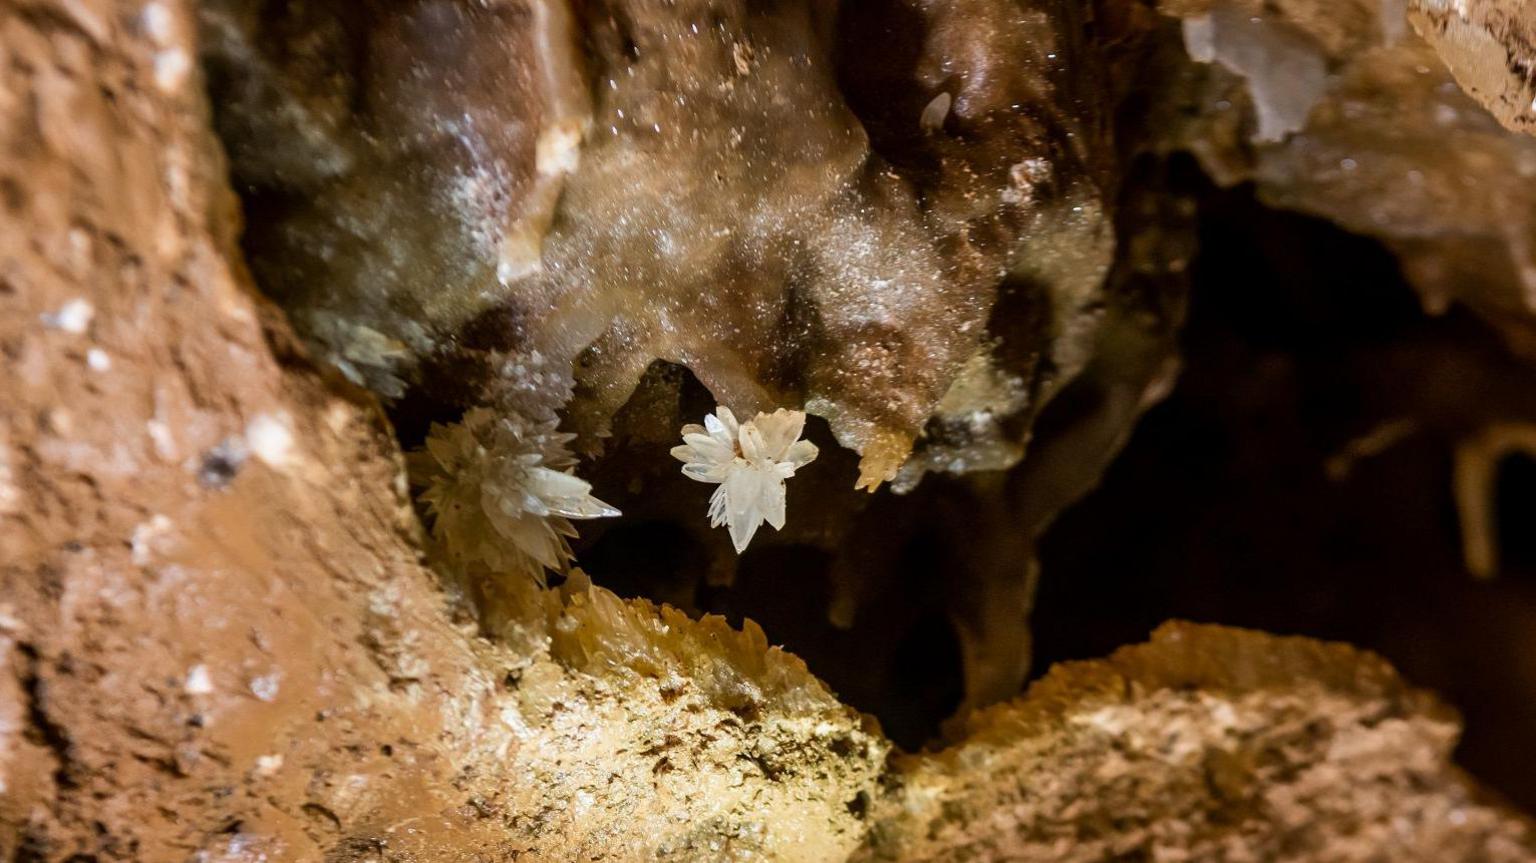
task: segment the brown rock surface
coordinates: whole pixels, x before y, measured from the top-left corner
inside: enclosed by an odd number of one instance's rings
[[[1412,0],[1410,18],[1416,31],[1433,46],[1463,88],[1510,130],[1528,133],[1536,132],[1536,5],[1526,0],[1464,0],[1455,3],[1444,0]]]
[[[1351,860],[1531,860],[1536,844],[1529,824],[1478,798],[1447,759],[1458,732],[1454,714],[1404,684],[1381,659],[1340,645],[1206,626],[1169,623],[1155,632],[1150,643],[1121,649],[1106,660],[1059,665],[1017,702],[974,714],[953,730],[959,743],[932,755],[904,756],[897,760],[898,784],[877,813],[863,860]]]
[[[871,788],[885,745],[791,658],[768,648],[759,630],[741,634],[600,594],[526,598],[517,649],[483,640],[452,609],[417,550],[418,527],[404,496],[397,449],[368,398],[319,378],[292,354],[285,328],[251,292],[230,240],[235,220],[191,60],[191,24],[185,4],[47,3],[1,10],[5,229],[0,231],[0,393],[0,587],[5,675],[0,694],[0,849],[7,860],[220,860],[600,858],[718,858],[728,851],[780,859],[829,859],[847,853],[861,834],[845,803]]]
[[[958,589],[945,600],[965,646],[967,703],[986,704],[1016,693],[1028,669],[1029,561],[1037,532],[1095,481],[1140,414],[1164,393],[1174,373],[1189,225],[1183,199],[1120,191],[1111,67],[1151,13],[1094,16],[1083,4],[1002,0],[895,0],[848,4],[618,1],[574,5],[574,35],[563,2],[368,2],[355,7],[214,0],[199,7],[215,117],[250,224],[243,241],[255,276],[321,357],[390,398],[400,424],[453,420],[469,405],[561,423],[588,456],[600,452],[619,464],[582,463],[581,474],[616,476],[618,509],[672,522],[705,550],[710,583],[731,584],[738,555],[698,517],[706,499],[678,477],[664,446],[718,402],[747,417],[759,409],[802,408],[825,420],[825,439],[861,457],[852,473],[826,458],[790,494],[813,492],[819,519],[794,504],[784,534],[754,539],[836,558],[835,626],[845,627],[891,566],[870,564],[889,519],[853,489],[912,491],[930,474],[996,473],[1032,461],[1006,492],[993,477],[943,490]],[[1069,419],[1052,428],[1036,422],[1059,395],[1073,389]],[[709,397],[684,411],[683,374]],[[901,517],[916,522],[937,507],[914,501]],[[978,543],[975,509],[998,511]],[[1122,222],[1144,236],[1116,250]],[[614,526],[582,523],[583,543]]]
[[[1510,115],[1494,106],[1495,117],[1477,103],[1490,101],[1486,85],[1471,87],[1476,100],[1456,84],[1466,82],[1465,61],[1431,24],[1434,2],[1420,3],[1413,19],[1424,39],[1409,29],[1403,4],[1353,1],[1342,3],[1295,2],[1264,4],[1248,0],[1165,4],[1164,11],[1181,16],[1183,43],[1192,57],[1212,63],[1205,73],[1176,64],[1175,79],[1159,87],[1173,98],[1153,126],[1171,131],[1168,145],[1193,152],[1219,184],[1254,183],[1264,203],[1324,217],[1355,233],[1378,239],[1397,256],[1406,278],[1421,294],[1426,309],[1439,314],[1455,303],[1472,309],[1502,332],[1513,349],[1536,357],[1536,249],[1532,176],[1536,176],[1536,141],[1498,125]],[[1508,49],[1512,69],[1521,63],[1517,42],[1523,18],[1506,14],[1508,46],[1484,46],[1486,55]],[[1459,4],[1490,14],[1499,4]]]

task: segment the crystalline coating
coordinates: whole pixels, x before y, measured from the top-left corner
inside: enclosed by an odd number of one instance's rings
[[[388,394],[413,386],[446,409],[478,405],[545,423],[560,418],[582,452],[593,453],[656,360],[684,367],[739,417],[788,405],[826,419],[836,441],[860,454],[856,480],[834,460],[790,491],[817,499],[817,517],[755,542],[814,546],[834,556],[840,620],[879,588],[863,555],[882,537],[877,515],[862,529],[849,488],[914,490],[928,472],[1005,471],[1040,449],[1011,488],[958,499],[1000,504],[997,547],[974,541],[952,576],[986,599],[952,610],[966,656],[968,697],[980,704],[1015,690],[1027,666],[1027,567],[1034,538],[1057,510],[1087,489],[1167,375],[1178,304],[1162,298],[1183,276],[1137,280],[1136,269],[1169,220],[1154,218],[1111,278],[1120,169],[1114,134],[1117,86],[1135,80],[1133,49],[1112,74],[1104,42],[1134,42],[1141,25],[1061,0],[887,0],[846,4],[619,0],[583,4],[574,26],[585,49],[579,66],[546,3],[383,6],[369,16],[279,3],[257,26],[248,0],[219,0],[205,13],[216,95],[253,228],[247,241],[262,279],[329,359]],[[1040,411],[1076,381],[1085,397],[1058,428],[1034,434]],[[620,499],[632,518],[682,518],[651,494]],[[558,205],[541,209],[531,191],[547,169],[561,170]],[[716,537],[710,579],[728,584],[736,555]],[[537,259],[519,253],[529,225],[543,226]],[[268,169],[286,161],[324,164],[322,176]],[[680,410],[640,391],[649,413]],[[660,423],[666,438],[699,412]],[[576,80],[591,102],[560,96]],[[347,72],[385,62],[377,79]],[[489,62],[499,43],[507,69]]]
[[[874,808],[874,826],[855,861],[1262,860],[1529,861],[1536,838],[1528,821],[1481,801],[1449,759],[1459,731],[1454,715],[1427,694],[1407,686],[1382,659],[1337,644],[1175,622],[1158,627],[1148,643],[1123,648],[1105,659],[1056,665],[1020,699],[968,716],[953,728],[955,744],[939,751],[892,759],[903,782]]]
[[[493,288],[498,274],[524,272],[535,264],[565,173],[576,157],[567,145],[586,118],[585,94],[575,66],[573,26],[564,3],[494,3],[479,7],[440,0],[410,4],[370,3],[324,9],[293,3],[273,9],[240,0],[221,0],[202,10],[206,58],[238,184],[247,195],[247,246],[281,253],[253,255],[253,268],[265,288],[285,303],[299,326],[343,370],[388,395],[400,395],[416,361],[500,298]]]
[[[827,418],[840,442],[864,454],[862,485],[892,479],[938,410],[970,424],[1000,421],[995,399],[976,406],[949,394],[965,369],[989,369],[1000,385],[1047,391],[1078,373],[1089,352],[1091,317],[1112,245],[1099,189],[1108,178],[1093,101],[1068,98],[1099,67],[1076,54],[1083,10],[1047,3],[1025,12],[998,0],[890,3],[841,11],[808,1],[758,8],[739,2],[616,0],[581,7],[587,65],[578,66],[568,17],[558,3],[419,4],[316,13],[294,5],[258,18],[247,0],[221,0],[205,14],[215,89],[228,104],[219,117],[247,195],[258,274],[334,363],[389,395],[418,379],[416,363],[459,353],[466,328],[494,318],[494,348],[571,369],[575,387],[567,421],[590,447],[655,359],[686,365],[722,403],[746,412],[795,403]],[[988,321],[999,286],[1008,282],[1046,310],[1026,340],[1001,353]],[[541,412],[564,405],[565,387],[547,390]],[[948,455],[928,467],[965,467]],[[1005,409],[1017,414],[1030,399],[1018,396]]]

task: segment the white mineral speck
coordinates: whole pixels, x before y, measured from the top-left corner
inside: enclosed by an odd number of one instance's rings
[[[264,702],[271,702],[275,700],[279,691],[279,675],[274,673],[251,679],[249,685],[250,691],[258,699]]]
[[[287,464],[293,445],[293,436],[287,417],[262,414],[251,420],[246,429],[246,441],[251,452],[270,467],[280,468]]]
[[[110,356],[104,351],[98,348],[90,348],[87,353],[86,358],[88,366],[93,370],[99,372],[105,372],[110,370],[112,366],[112,362]]]
[[[580,126],[572,121],[563,121],[541,131],[536,143],[535,152],[536,171],[546,176],[573,172],[578,167],[580,159],[581,135]]]
[[[159,420],[148,420],[146,424],[146,431],[154,446],[157,455],[166,460],[174,460],[178,452],[174,436],[168,424]]]
[[[144,33],[152,40],[158,44],[163,45],[170,41],[172,34],[172,17],[170,12],[163,3],[156,1],[146,5],[141,12],[140,23]]]
[[[11,635],[21,633],[25,626],[24,622],[17,616],[13,607],[10,603],[0,603],[0,633]]]
[[[15,512],[20,509],[21,494],[14,484],[14,470],[11,463],[11,450],[4,442],[0,440],[0,514]]]
[[[508,704],[502,707],[499,715],[502,722],[519,738],[526,738],[530,736],[532,731],[519,710],[514,705]]]
[[[155,53],[153,68],[155,84],[164,92],[172,92],[180,88],[191,70],[191,60],[187,52],[179,48],[172,48]]]
[[[137,566],[144,566],[149,564],[161,540],[171,532],[173,524],[169,518],[157,513],[149,520],[140,524],[135,528],[130,541],[132,562]]]
[[[94,315],[94,308],[88,301],[78,298],[68,302],[56,312],[42,316],[43,323],[47,326],[75,334],[85,333]]]
[[[196,695],[205,695],[213,692],[213,686],[210,674],[206,666],[202,664],[198,664],[189,670],[184,683],[184,690],[187,694]]]
[[[255,762],[255,771],[258,776],[271,776],[277,773],[283,765],[284,759],[281,754],[260,755]]]

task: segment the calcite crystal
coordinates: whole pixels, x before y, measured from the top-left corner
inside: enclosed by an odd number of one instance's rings
[[[565,447],[569,435],[561,435],[548,426],[528,425],[517,415],[501,416],[486,408],[473,408],[455,426],[434,426],[423,449],[408,459],[413,484],[425,490],[420,495],[442,554],[464,571],[499,577],[521,577],[543,583],[546,570],[565,573],[572,557],[567,538],[577,535],[570,521],[619,516],[620,512],[591,495],[591,486],[570,472],[574,459]]]
[[[761,413],[739,424],[728,408],[717,407],[715,413],[704,416],[704,425],[685,425],[682,430],[684,443],[672,449],[671,456],[683,462],[682,473],[693,480],[718,486],[710,497],[709,512],[712,527],[727,526],[736,552],[743,552],[764,520],[777,531],[786,523],[786,481],[818,456],[816,445],[800,439],[806,416],[801,412],[781,409],[771,414]]]

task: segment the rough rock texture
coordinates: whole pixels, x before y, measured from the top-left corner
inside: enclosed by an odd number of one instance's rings
[[[1191,241],[1180,195],[1160,188],[1144,154],[1192,151],[1220,184],[1255,182],[1265,203],[1319,214],[1389,245],[1430,309],[1470,305],[1520,350],[1536,357],[1536,262],[1531,241],[1536,142],[1502,128],[1455,84],[1435,48],[1410,32],[1404,2],[1167,0],[1156,10],[1182,20],[1175,28],[1140,4],[952,0],[783,4],[614,2],[582,5],[570,16],[559,3],[376,2],[353,8],[218,0],[201,15],[219,122],[252,226],[245,240],[260,284],[282,301],[309,342],[351,376],[403,401],[396,417],[448,419],[471,403],[563,422],[616,464],[583,464],[582,473],[612,477],[602,499],[688,534],[711,585],[732,583],[737,555],[701,523],[702,497],[660,475],[665,443],[719,400],[740,412],[799,405],[827,419],[831,437],[861,456],[854,472],[828,457],[797,487],[819,517],[792,503],[788,530],[756,542],[824,556],[832,622],[847,629],[863,604],[893,580],[887,524],[929,529],[958,588],[939,597],[965,653],[968,706],[1012,695],[1025,675],[1033,542],[1058,512],[1094,485],[1141,413],[1169,388]],[[940,488],[903,508],[857,501],[846,486],[914,492],[926,475],[1013,472]],[[708,399],[684,399],[689,381],[701,382]],[[613,533],[586,525],[588,547]]]
[[[229,2],[198,5],[215,104],[242,193],[252,210],[247,242],[255,248],[278,247],[282,255],[258,256],[253,263],[264,289],[289,306],[295,324],[348,376],[391,396],[399,395],[419,355],[487,309],[499,265],[508,276],[534,267],[564,181],[589,118],[587,89],[573,58],[575,36],[565,3],[479,5],[451,3],[282,4]]]
[[[1356,233],[1380,239],[1399,259],[1404,272],[1431,311],[1465,303],[1501,331],[1515,350],[1536,356],[1536,205],[1531,178],[1536,175],[1536,140],[1506,130],[1460,88],[1434,48],[1408,30],[1402,4],[1372,2],[1262,4],[1245,0],[1164,3],[1163,11],[1183,16],[1183,39],[1192,57],[1216,62],[1204,73],[1172,63],[1174,78],[1160,89],[1175,96],[1157,126],[1172,131],[1167,145],[1195,153],[1214,178],[1224,185],[1252,180],[1265,204],[1322,216]],[[1300,91],[1315,96],[1309,105],[1284,103]],[[1264,118],[1285,116],[1284,126],[1272,130]],[[1269,62],[1282,54],[1290,62]]]
[[[1507,129],[1528,133],[1536,132],[1536,6],[1526,0],[1472,0],[1452,3],[1445,0],[1412,0],[1410,19],[1416,31],[1432,45],[1463,88],[1489,110]]]
[[[975,714],[954,730],[961,742],[932,755],[905,756],[897,761],[898,784],[876,813],[862,860],[1530,860],[1536,849],[1530,825],[1477,798],[1446,760],[1458,734],[1455,717],[1423,693],[1407,688],[1380,659],[1341,646],[1214,627],[1170,624],[1159,629],[1148,644],[1122,649],[1106,660],[1058,665],[1018,702]]]
[[[1172,131],[1166,145],[1193,152],[1215,180],[1225,186],[1252,181],[1263,203],[1327,218],[1351,232],[1381,240],[1430,313],[1438,316],[1457,304],[1469,308],[1496,330],[1511,351],[1530,361],[1536,353],[1536,143],[1516,130],[1530,130],[1530,5],[1518,3],[1363,2],[1262,4],[1245,0],[1161,3],[1162,11],[1182,17],[1182,40],[1192,57],[1212,64],[1204,72],[1170,59],[1164,92],[1173,95],[1153,124]],[[1492,573],[1497,460],[1512,452],[1530,452],[1530,437],[1518,432],[1530,415],[1529,398],[1517,393],[1508,398],[1472,400],[1442,414],[1457,428],[1455,486],[1468,569],[1481,575]],[[1417,378],[1422,392],[1435,392],[1450,366],[1437,362],[1434,376]],[[1482,385],[1459,379],[1446,389],[1467,394]]]
[[[418,528],[403,492],[398,453],[370,401],[341,383],[326,384],[294,356],[286,329],[251,291],[233,247],[234,212],[192,67],[192,20],[185,4],[47,3],[0,10],[4,230],[0,230],[0,585],[4,683],[0,687],[0,851],[7,860],[210,860],[632,858],[720,859],[727,850],[774,859],[837,859],[862,835],[848,802],[871,790],[886,745],[793,659],[767,647],[759,630],[738,633],[604,595],[543,595],[517,606],[525,624],[508,643],[487,643],[452,607],[417,552]]]

